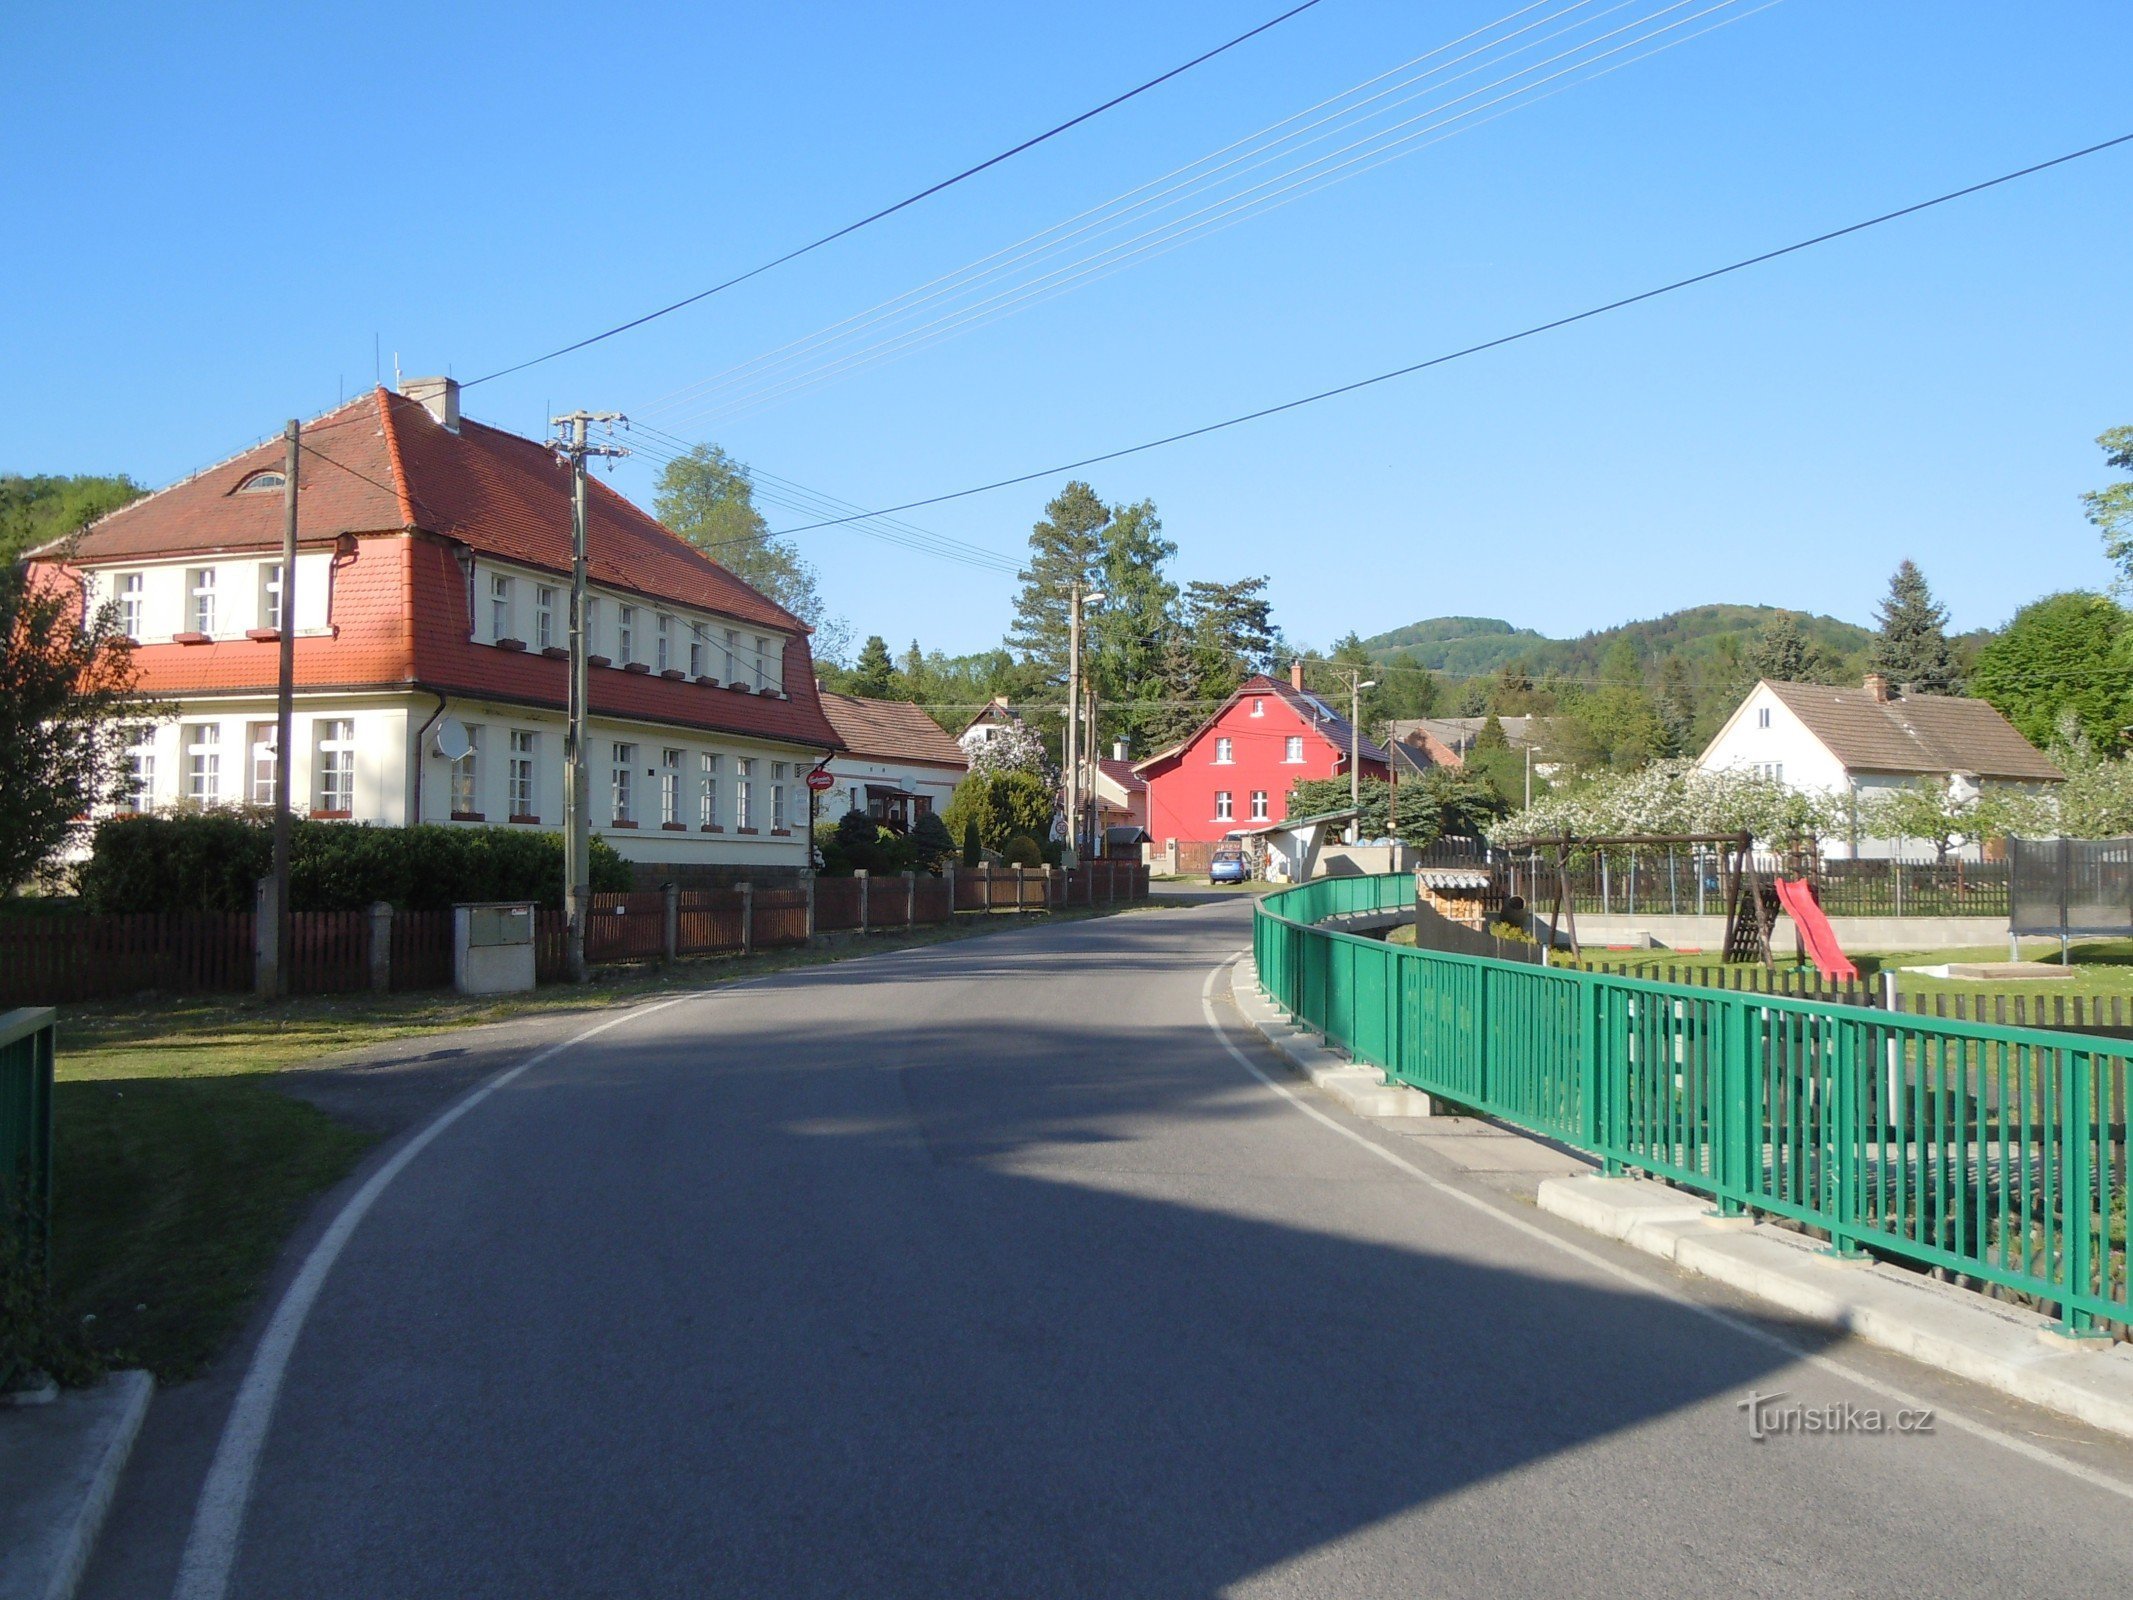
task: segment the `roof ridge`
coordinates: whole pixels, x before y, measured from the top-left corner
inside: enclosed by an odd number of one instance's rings
[[[397,421],[390,406],[388,393],[380,383],[374,390],[394,488],[405,524],[410,527],[416,526],[412,497],[400,445]]]
[[[241,459],[283,435],[269,433],[224,456],[180,476],[96,517],[78,528],[23,553],[22,559],[35,559],[57,549],[75,536],[100,527],[113,519],[143,506]],[[342,401],[309,419],[299,419],[299,429],[312,427],[342,411],[361,404],[370,396],[366,394]]]

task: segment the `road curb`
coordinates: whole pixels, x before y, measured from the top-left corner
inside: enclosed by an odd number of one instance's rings
[[[1376,1118],[1426,1118],[1436,1114],[1432,1096],[1403,1085],[1389,1083],[1378,1069],[1363,1066],[1322,1044],[1312,1033],[1294,1027],[1260,991],[1253,962],[1247,957],[1235,967],[1231,994],[1243,1018],[1297,1072],[1354,1114]]]
[[[1802,1318],[2125,1438],[2133,1438],[2133,1345],[2119,1343],[2084,1351],[2053,1343],[2053,1320],[1882,1262],[1848,1262],[1829,1257],[1816,1241],[1778,1226],[1712,1217],[1708,1201],[1649,1179],[1578,1177],[1549,1179],[1539,1185],[1539,1209],[1783,1309]]]
[[[0,1600],[68,1600],[77,1590],[149,1406],[155,1382],[145,1370],[115,1371],[93,1389],[68,1391],[48,1405],[0,1414],[0,1484],[6,1484],[8,1504],[0,1514],[0,1529],[8,1534],[0,1551]]]

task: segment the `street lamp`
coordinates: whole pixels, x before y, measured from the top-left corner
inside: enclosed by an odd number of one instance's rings
[[[1079,730],[1081,714],[1081,631],[1084,606],[1099,604],[1108,599],[1104,591],[1082,592],[1081,579],[1073,580],[1070,592],[1070,649],[1065,761],[1067,771],[1068,865],[1074,865],[1081,829],[1082,781]],[[1092,717],[1090,733],[1093,740],[1094,730]]]
[[[1351,779],[1351,807],[1359,812],[1360,804],[1360,692],[1377,686],[1377,680],[1361,680],[1359,671],[1351,671],[1351,748],[1350,757]],[[1357,842],[1360,838],[1359,815],[1349,823],[1350,843]]]

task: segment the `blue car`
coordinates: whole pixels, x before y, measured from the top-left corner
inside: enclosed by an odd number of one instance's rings
[[[1211,884],[1245,883],[1250,877],[1249,866],[1242,848],[1234,845],[1220,845],[1213,852],[1209,871]]]

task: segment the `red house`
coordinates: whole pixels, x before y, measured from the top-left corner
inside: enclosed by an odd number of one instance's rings
[[[1185,874],[1205,871],[1214,845],[1234,829],[1285,819],[1289,787],[1297,780],[1347,776],[1352,748],[1357,751],[1365,778],[1387,779],[1389,754],[1366,737],[1357,744],[1349,721],[1302,684],[1302,663],[1295,663],[1288,683],[1262,674],[1245,682],[1201,727],[1181,743],[1135,764],[1147,787],[1147,827],[1155,851]]]

